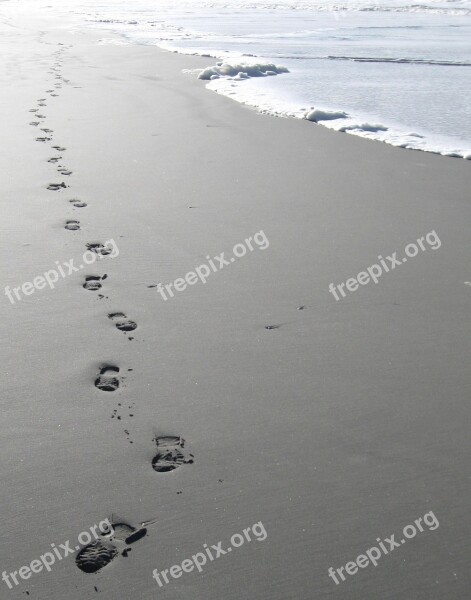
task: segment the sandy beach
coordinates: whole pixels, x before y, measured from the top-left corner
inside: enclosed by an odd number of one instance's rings
[[[45,600],[128,599],[257,600],[467,600],[470,588],[470,443],[471,269],[469,265],[471,162],[403,149],[333,131],[302,120],[269,117],[207,90],[203,82],[182,70],[208,67],[208,59],[165,52],[155,47],[123,45],[117,35],[83,26],[54,0],[35,10],[0,2],[2,144],[0,150],[2,293],[2,448],[3,524],[1,559],[1,598]],[[78,569],[79,535],[107,518],[116,530],[98,538],[97,573]],[[152,573],[166,570],[221,542],[226,551],[235,533],[243,539],[228,552],[160,585]],[[336,571],[394,534],[400,545],[354,573]],[[74,552],[35,573],[30,563],[70,540]],[[52,270],[60,275],[51,283],[23,287]],[[422,517],[409,540],[400,532]],[[371,275],[367,284],[349,281],[365,271]],[[136,541],[127,538],[143,526],[148,531]],[[392,253],[408,259],[393,268]],[[260,525],[249,540],[243,530]]]

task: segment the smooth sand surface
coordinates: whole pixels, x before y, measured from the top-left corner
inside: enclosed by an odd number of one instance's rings
[[[209,60],[166,53],[154,48],[97,43],[114,35],[73,25],[72,15],[61,15],[56,1],[37,12],[0,4],[2,142],[0,152],[2,286],[18,286],[72,258],[79,264],[87,243],[114,240],[120,252],[12,305],[3,293],[0,305],[3,339],[1,440],[2,532],[0,571],[13,572],[69,539],[115,513],[131,524],[158,519],[128,553],[94,575],[81,572],[71,556],[10,589],[0,580],[1,598],[61,599],[322,600],[466,600],[470,590],[469,443],[471,322],[470,203],[471,164],[467,161],[404,150],[331,131],[307,122],[267,117],[205,90],[202,83],[181,70],[207,65]],[[340,283],[433,230],[443,242],[337,303],[327,289],[331,282]],[[270,247],[256,250],[165,302],[152,284],[171,282],[256,233],[263,229]],[[430,511],[438,518],[439,529],[425,531],[337,586],[328,576],[328,567],[339,568]],[[159,589],[151,570],[165,570],[220,540],[226,548],[232,535],[260,521],[266,526],[267,540],[250,542]],[[182,435],[195,460],[169,473],[154,472],[155,435]],[[93,381],[104,363],[120,367],[121,386],[114,392],[99,391]],[[51,142],[36,142],[39,127],[30,125],[40,98],[46,98],[41,126],[53,130]],[[118,331],[107,313],[121,311],[139,325],[131,334]],[[61,177],[48,159],[57,155],[52,144],[67,148],[58,155],[73,174]],[[85,275],[108,275],[97,292],[82,289]],[[63,229],[69,219],[80,220],[80,231]],[[70,187],[56,192],[46,186],[62,180]],[[73,208],[70,198],[88,203],[85,208]]]

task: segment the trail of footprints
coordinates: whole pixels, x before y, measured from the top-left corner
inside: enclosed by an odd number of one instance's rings
[[[76,565],[83,572],[89,574],[98,572],[120,556],[127,557],[132,549],[132,545],[147,535],[147,526],[156,521],[141,523],[137,528],[121,519],[113,518],[111,529],[103,533],[99,539],[77,549]],[[194,456],[185,450],[185,440],[179,435],[162,435],[154,437],[155,453],[149,466],[157,473],[169,473],[184,465],[194,463]],[[93,384],[100,393],[109,394],[119,390],[124,379],[120,367],[114,364],[104,364],[98,368]],[[42,143],[53,142],[54,131],[45,126],[46,115],[41,114],[41,109],[47,106],[47,98],[38,98],[36,107],[29,109],[34,119],[28,124],[39,129],[45,135],[37,135],[36,141]],[[66,47],[62,44],[57,44],[61,47],[53,54],[55,61],[48,73],[54,77],[54,86],[44,91],[51,97],[57,97],[63,83],[69,84],[70,80],[64,78],[61,73],[62,57]],[[107,316],[111,324],[119,331],[127,335],[129,340],[135,339],[128,334],[136,330],[139,326],[123,312],[110,312]],[[74,173],[68,167],[62,164],[63,156],[67,149],[59,144],[50,146],[57,154],[47,159],[48,163],[55,166],[61,177],[69,177]],[[86,275],[82,287],[87,291],[96,292],[102,289],[103,283],[107,278],[106,274],[100,275],[90,274]],[[87,250],[97,254],[101,260],[112,253],[112,249],[99,242],[86,243]],[[63,181],[55,181],[47,184],[47,190],[61,193],[70,187]],[[70,218],[65,220],[64,229],[72,232],[81,231],[80,221]],[[87,203],[77,198],[67,200],[72,208],[87,208]],[[119,402],[111,417],[121,421],[123,417],[123,403]],[[127,416],[134,417],[134,403],[127,405]],[[132,444],[129,430],[125,429],[128,441]],[[99,293],[100,299],[105,297]]]

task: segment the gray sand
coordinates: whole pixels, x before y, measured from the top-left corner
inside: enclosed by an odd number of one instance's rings
[[[10,589],[0,580],[1,597],[58,600],[110,599],[275,600],[337,599],[466,600],[470,590],[469,441],[471,327],[470,204],[471,165],[468,161],[403,150],[325,129],[307,122],[267,117],[210,92],[181,69],[207,65],[207,60],[164,53],[153,47],[99,45],[100,31],[61,27],[65,20],[49,8],[32,17],[0,7],[2,145],[0,152],[2,286],[17,286],[72,258],[79,264],[87,243],[113,239],[120,252],[14,304],[1,294],[3,395],[1,473],[3,492],[1,571],[12,572],[91,527],[114,513],[132,524],[158,519],[128,553],[93,575],[80,572],[71,556]],[[225,548],[232,535],[260,521],[266,526],[267,540],[251,542],[160,588],[151,576],[222,540]],[[345,281],[392,252],[404,256],[404,247],[435,229],[442,247],[421,251],[407,263],[336,302],[327,286]],[[223,252],[229,257],[233,246],[262,230],[270,242],[265,251],[258,248],[165,302],[153,284],[171,282]],[[399,539],[403,528],[432,510],[440,528],[425,531],[338,585],[327,575],[393,534]],[[155,435],[182,435],[196,460],[169,473],[154,472]],[[106,364],[119,367],[120,388],[106,393],[93,386],[99,369]],[[31,110],[45,96],[47,106],[39,108],[54,140],[41,144]],[[60,74],[68,79],[53,98],[45,92],[57,81],[49,71],[59,49]],[[107,315],[121,311],[139,327],[124,334]],[[85,275],[108,274],[97,292],[83,289]],[[62,177],[47,159],[56,156],[74,174]],[[70,188],[50,192],[47,184],[64,181]],[[63,229],[67,220],[80,220],[80,231]],[[69,199],[86,201],[87,207],[73,208]],[[50,147],[57,144],[67,149],[58,153]]]

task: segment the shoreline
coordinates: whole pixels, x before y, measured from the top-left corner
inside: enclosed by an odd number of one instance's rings
[[[283,117],[308,120],[327,128],[391,145],[398,148],[416,150],[449,157],[471,160],[471,141],[431,131],[422,125],[408,125],[393,118],[388,118],[375,113],[336,104],[321,102],[310,107],[313,98],[296,101],[283,99],[283,93],[280,97],[269,87],[257,86],[252,89],[251,84],[260,81],[260,74],[250,75],[251,64],[261,65],[259,70],[269,69],[273,72],[273,63],[284,68],[284,64],[278,65],[278,59],[271,57],[267,58],[262,54],[249,54],[219,49],[203,49],[185,48],[178,45],[178,37],[170,42],[165,36],[161,39],[156,38],[154,44],[135,40],[133,33],[139,21],[129,21],[128,29],[122,30],[125,23],[118,21],[120,29],[110,29],[113,35],[117,35],[131,45],[154,45],[166,51],[183,55],[217,59],[219,66],[224,62],[223,68],[236,65],[235,73],[221,75],[206,83],[208,89],[264,114],[276,117]],[[287,72],[294,74],[296,62],[286,57],[288,66],[293,70]],[[217,72],[217,66],[205,64],[202,70]],[[470,66],[469,62],[460,64],[452,61],[442,63],[461,67]],[[174,31],[176,25],[166,21],[169,35]],[[194,77],[199,74],[191,69],[184,70]],[[99,30],[103,25],[103,21],[97,21],[94,26]],[[409,59],[411,64],[421,63],[424,61]],[[335,57],[317,57],[316,61]],[[403,63],[407,59],[398,59],[398,63]],[[350,57],[337,57],[345,61]],[[393,62],[385,57],[384,62]],[[381,59],[376,58],[371,61],[376,62]],[[431,60],[430,65],[436,64]],[[190,28],[189,35],[193,34]]]
[[[107,240],[114,240],[120,255],[103,259],[12,305],[4,296],[1,306],[6,343],[3,355],[4,418],[0,427],[5,444],[1,472],[5,487],[3,567],[8,573],[44,554],[52,543],[71,538],[113,515],[136,528],[155,519],[144,536],[95,575],[80,571],[71,557],[9,591],[9,597],[48,600],[94,598],[98,591],[105,600],[151,599],[158,591],[170,598],[295,600],[315,594],[318,600],[358,598],[462,600],[470,587],[467,568],[469,484],[467,477],[470,376],[469,285],[470,165],[423,152],[409,152],[290,119],[273,119],[208,91],[180,71],[208,62],[146,46],[98,45],[101,33],[75,25],[48,8],[27,19],[20,9],[2,29],[5,141],[0,157],[4,235],[0,240],[5,263],[3,285],[17,286]],[[336,586],[327,573],[431,510],[441,524],[437,531],[426,531],[380,563]],[[336,303],[328,284],[348,278],[433,230],[443,246],[419,255],[400,269]],[[269,534],[263,544],[252,543],[161,589],[152,575],[261,521]],[[263,252],[252,252],[164,303],[155,285],[175,281],[199,266],[263,230],[270,243]],[[181,466],[169,473],[154,469],[163,439],[183,456]],[[50,129],[51,141],[37,142],[37,129]],[[98,277],[99,289],[83,289],[88,276]],[[44,116],[39,127],[30,125],[36,107]],[[116,327],[127,319],[138,325],[132,332]],[[79,221],[79,230],[65,229],[66,221]],[[64,179],[68,188],[47,189]],[[72,175],[61,175],[59,164],[70,169]]]

